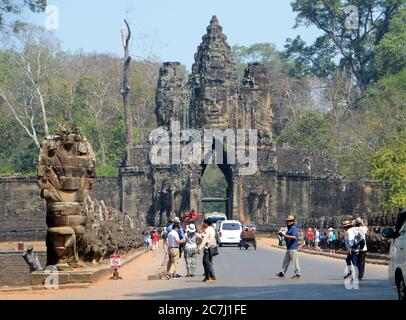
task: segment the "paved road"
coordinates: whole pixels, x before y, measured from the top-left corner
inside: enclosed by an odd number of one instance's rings
[[[175,280],[167,282],[175,283],[179,289],[161,290],[151,293],[146,293],[141,296],[148,299],[237,299],[331,299],[335,300],[344,299],[395,299],[395,294],[387,279],[387,267],[383,266],[368,265],[366,279],[359,285],[359,290],[346,290],[343,278],[345,264],[340,260],[306,254],[300,254],[300,262],[303,276],[302,280],[280,279],[274,275],[279,269],[283,259],[284,251],[276,248],[259,248],[255,252],[252,248],[247,251],[232,247],[221,248],[220,254],[215,260],[215,269],[218,280],[216,284],[203,285],[197,280]],[[288,273],[292,272],[291,268]]]
[[[275,276],[279,269],[283,259],[284,251],[279,249],[260,246],[256,252],[252,248],[247,251],[232,247],[221,248],[220,255],[215,258],[215,269],[218,281],[212,284],[201,283],[201,276],[192,279],[184,278],[177,280],[146,280],[147,275],[152,274],[151,269],[157,270],[162,261],[163,253],[155,255],[147,254],[142,256],[122,269],[121,273],[125,280],[121,281],[105,280],[87,289],[78,289],[43,291],[32,293],[21,293],[5,296],[0,293],[0,299],[139,299],[277,299],[331,299],[335,300],[348,299],[396,299],[395,291],[390,287],[387,278],[387,266],[367,265],[366,278],[359,286],[359,290],[346,290],[343,279],[344,265],[342,261],[325,257],[300,253],[300,262],[303,276],[302,280],[280,279]],[[182,275],[185,271],[184,262],[182,259],[179,270]],[[198,275],[204,272],[199,260]]]

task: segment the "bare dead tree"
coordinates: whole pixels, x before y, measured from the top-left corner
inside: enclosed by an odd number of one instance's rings
[[[123,102],[125,114],[126,127],[127,135],[127,161],[131,163],[131,149],[133,145],[133,129],[132,116],[131,109],[129,101],[129,94],[130,90],[129,81],[129,69],[131,60],[131,56],[129,54],[129,47],[131,36],[131,30],[128,23],[126,19],[124,19],[125,24],[122,27],[121,32],[122,42],[124,50],[123,79],[123,86],[121,92],[123,98]],[[127,34],[125,31],[125,26],[127,27]]]

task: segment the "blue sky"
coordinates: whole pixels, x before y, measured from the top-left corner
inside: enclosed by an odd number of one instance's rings
[[[74,51],[81,49],[87,52],[112,53],[122,56],[122,49],[120,39],[120,30],[123,18],[127,17],[131,25],[134,34],[131,53],[138,58],[155,56],[161,61],[179,61],[185,64],[190,69],[194,55],[212,15],[216,14],[231,45],[237,44],[248,45],[258,42],[272,42],[276,44],[278,49],[282,49],[287,37],[294,38],[298,33],[307,41],[312,41],[319,34],[317,30],[301,28],[293,29],[295,14],[291,11],[290,0],[206,0],[200,1],[188,0],[55,0],[48,0],[48,4],[57,6],[59,10],[59,29],[55,34],[61,41],[63,49]],[[46,14],[28,16],[30,21],[39,24],[44,24]]]

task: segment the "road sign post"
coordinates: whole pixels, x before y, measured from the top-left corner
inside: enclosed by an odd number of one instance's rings
[[[113,275],[114,276],[110,277],[110,280],[122,280],[122,277],[120,276],[119,275],[118,269],[121,267],[121,256],[115,255],[117,256],[111,256],[110,258],[111,268],[114,270]]]

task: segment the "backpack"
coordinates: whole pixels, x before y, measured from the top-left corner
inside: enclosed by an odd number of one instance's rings
[[[336,240],[336,236],[334,232],[333,231],[331,238],[332,241],[335,241]]]
[[[166,240],[168,236],[168,232],[166,231],[162,233],[162,237],[165,241]]]
[[[361,232],[360,231],[356,232],[356,233],[354,237],[354,243],[352,247],[352,249],[357,250],[362,250],[364,248],[365,244],[365,238]]]
[[[321,241],[323,238],[322,234],[323,233],[319,232],[319,240]]]

